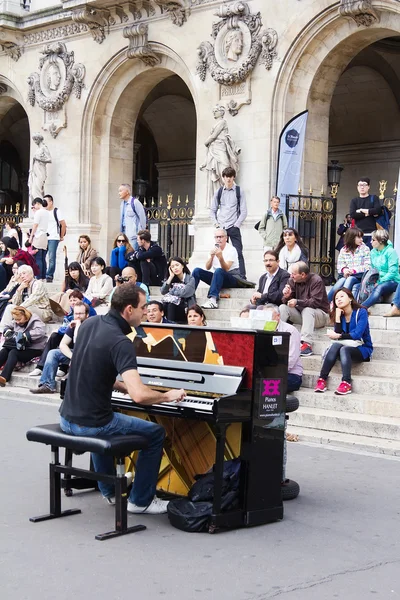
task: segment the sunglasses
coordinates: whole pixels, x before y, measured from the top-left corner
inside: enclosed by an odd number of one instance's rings
[[[117,239],[117,243],[125,243],[125,239]]]

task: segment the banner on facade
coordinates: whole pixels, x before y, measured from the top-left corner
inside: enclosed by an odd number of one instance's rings
[[[399,170],[399,174],[397,187],[397,191],[395,211],[395,221],[394,242],[394,246],[397,253],[400,257],[400,168]]]
[[[305,137],[308,114],[308,110],[306,110],[291,119],[286,125],[280,134],[278,154],[277,179],[276,194],[281,200],[281,210],[286,211],[286,194],[297,194],[299,188]]]

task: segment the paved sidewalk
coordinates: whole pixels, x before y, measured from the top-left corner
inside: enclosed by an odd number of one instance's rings
[[[83,514],[44,523],[30,524],[28,517],[48,511],[48,473],[49,447],[26,442],[25,431],[33,425],[57,421],[57,408],[49,403],[10,401],[3,390],[0,394],[0,449],[1,481],[0,580],[3,600],[128,600],[182,599],[221,600],[331,600],[400,599],[400,521],[399,512],[400,464],[398,459],[369,456],[296,443],[289,444],[288,476],[300,482],[301,494],[296,501],[285,502],[285,520],[274,524],[213,535],[184,533],[171,527],[166,516],[128,516],[131,524],[142,522],[149,527],[144,532],[105,542],[95,541],[94,534],[113,528],[114,512],[93,492],[76,493],[72,498],[62,498],[64,508],[80,507]]]

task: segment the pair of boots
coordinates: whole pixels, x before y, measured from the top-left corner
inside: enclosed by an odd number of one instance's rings
[[[384,314],[384,317],[400,317],[400,309],[399,309],[393,304],[391,307],[390,311],[388,313]]]

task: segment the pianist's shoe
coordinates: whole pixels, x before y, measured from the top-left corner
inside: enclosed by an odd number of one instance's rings
[[[163,514],[167,512],[167,508],[168,502],[160,499],[156,497],[154,497],[151,503],[146,507],[141,507],[128,501],[127,511],[131,513],[138,514]]]

